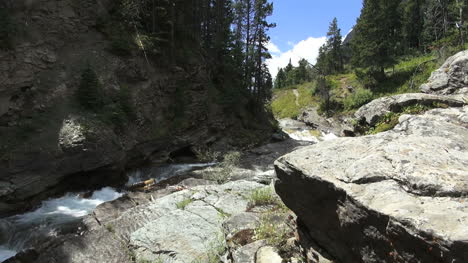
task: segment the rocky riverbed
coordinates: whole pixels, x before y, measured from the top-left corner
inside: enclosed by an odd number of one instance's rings
[[[204,168],[214,164],[202,165],[172,165],[160,167],[150,167],[131,172],[129,183],[155,177],[165,180],[149,190],[120,193],[110,189],[106,190],[113,198],[96,200],[100,192],[96,192],[86,199],[70,194],[64,197],[45,202],[38,210],[19,216],[21,218],[31,218],[35,215],[48,215],[38,218],[35,225],[42,227],[42,234],[32,238],[25,238],[26,242],[17,248],[30,248],[5,262],[142,262],[146,260],[153,262],[217,262],[220,257],[226,262],[257,262],[276,262],[282,258],[299,260],[301,256],[300,249],[294,238],[295,226],[295,215],[280,201],[271,184],[275,177],[273,170],[274,160],[290,151],[309,145],[311,143],[289,140],[269,144],[244,152],[238,164],[230,168],[228,182],[223,183],[202,179],[208,175],[223,173],[222,165]],[[68,213],[64,209],[71,213],[70,217],[75,219],[72,224],[53,225],[49,215],[58,214],[59,218]],[[11,246],[1,253],[5,258],[14,255],[15,246]],[[86,210],[82,206],[87,203],[91,204]],[[70,202],[79,207],[68,206]]]
[[[107,188],[93,193],[69,194],[62,198],[46,201],[37,210],[0,221],[0,240],[5,244],[26,241],[19,247],[0,246],[0,252],[5,262],[227,262],[235,263],[327,262],[436,262],[459,263],[468,261],[468,199],[468,113],[467,98],[468,52],[461,52],[447,61],[421,89],[429,94],[407,94],[378,99],[362,107],[355,115],[355,122],[372,126],[388,113],[399,113],[398,124],[387,131],[368,136],[337,138],[331,135],[332,128],[310,121],[281,120],[281,125],[285,133],[298,140],[286,139],[283,133],[275,135],[276,142],[228,155],[219,163],[171,166],[163,168],[151,166],[134,172],[128,186],[140,180],[157,179],[157,184],[130,191],[117,191]],[[401,112],[402,107],[428,104],[433,108],[411,115]],[[184,155],[186,148],[169,156],[176,158]],[[18,226],[29,220],[33,222],[19,231]],[[341,130],[351,130],[346,125],[340,125]],[[21,234],[28,233],[29,237],[18,239]]]

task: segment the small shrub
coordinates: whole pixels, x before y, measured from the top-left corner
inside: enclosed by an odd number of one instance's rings
[[[207,180],[215,181],[220,184],[227,182],[229,179],[233,170],[239,163],[241,156],[240,152],[230,152],[226,154],[225,153],[223,160],[220,165],[220,169],[211,169],[206,172],[203,177]]]
[[[103,103],[100,84],[97,75],[90,65],[88,64],[84,70],[82,71],[80,84],[77,93],[79,103],[85,108],[87,109],[96,111]]]
[[[176,206],[179,210],[180,209],[184,210],[186,207],[187,206],[194,201],[192,200],[194,199],[187,198],[189,199],[185,199],[177,203],[176,202]]]
[[[120,128],[124,128],[126,123],[127,123],[127,118],[125,113],[122,109],[119,104],[112,103],[112,104],[105,105],[103,109],[103,119],[110,124],[114,125],[116,127]]]
[[[268,186],[268,187],[256,189],[252,192],[249,198],[250,204],[252,206],[257,206],[273,204],[277,204],[277,198],[275,195],[271,186]]]
[[[355,74],[360,83],[366,88],[374,88],[376,85],[377,87],[378,82],[376,79],[375,74],[372,70],[368,69],[355,69]]]
[[[357,88],[351,95],[347,96],[344,100],[344,106],[346,110],[349,110],[356,109],[371,101],[373,97],[373,93],[370,90],[362,88]]]
[[[332,112],[339,112],[343,110],[343,104],[339,101],[334,98],[332,98],[327,102],[326,100],[322,100],[319,104],[319,106],[317,110],[319,114],[324,115],[328,114]]]
[[[389,113],[388,113],[384,116],[382,118],[375,126],[375,127],[370,129],[368,133],[369,134],[375,134],[387,131],[393,129],[399,122],[399,117],[402,115],[391,112]]]
[[[207,250],[206,255],[195,260],[193,263],[217,263],[222,262],[221,259],[226,250],[225,242],[225,238],[223,234],[219,234],[218,238],[214,241],[209,244]]]
[[[238,165],[241,157],[241,153],[236,151],[232,151],[224,155],[223,161],[222,164],[223,166],[227,166],[231,167],[236,166]]]
[[[107,231],[112,232],[110,233],[115,233],[115,230],[113,225],[111,224],[107,224],[105,227]]]
[[[199,147],[195,147],[193,150],[198,160],[202,162],[213,162],[217,160],[220,156],[220,153],[216,151],[214,151],[208,148]]]
[[[261,217],[261,221],[258,227],[254,231],[256,240],[266,240],[267,244],[271,246],[277,247],[281,247],[282,243],[283,245],[289,237],[289,231],[286,225],[283,223],[276,222],[277,220],[272,219],[276,216],[273,214],[267,214]]]

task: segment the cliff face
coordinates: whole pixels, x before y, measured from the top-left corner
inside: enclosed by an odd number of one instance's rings
[[[245,128],[236,116],[226,116],[222,106],[214,102],[220,93],[213,84],[210,68],[207,61],[194,48],[193,55],[184,65],[170,67],[154,58],[146,60],[142,49],[135,49],[125,56],[117,56],[110,50],[113,44],[108,35],[101,33],[102,24],[115,3],[103,0],[88,0],[84,1],[27,0],[6,2],[16,31],[10,49],[0,51],[0,215],[22,208],[56,192],[60,192],[72,186],[120,183],[123,179],[122,170],[127,164],[147,160],[166,160],[172,151],[190,146],[214,143],[227,131],[237,131]],[[105,103],[97,112],[83,110],[77,103],[76,94],[81,78],[81,74],[85,66],[91,66],[97,74]],[[128,103],[133,110],[131,116],[124,117],[116,108],[124,88],[128,90]],[[253,116],[246,114],[244,125]]]

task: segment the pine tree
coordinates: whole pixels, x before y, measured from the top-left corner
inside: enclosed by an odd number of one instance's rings
[[[404,39],[404,44],[408,49],[414,48],[419,49],[422,43],[422,33],[424,24],[423,13],[423,6],[424,0],[409,0],[404,3],[402,18],[402,35]]]
[[[369,68],[376,79],[381,79],[385,78],[385,68],[394,65],[396,62],[395,58],[399,51],[399,40],[401,37],[401,31],[399,7],[401,0],[394,0],[390,1],[384,0],[364,0],[363,9],[355,27],[356,32],[352,42],[353,53],[352,62],[356,67]]]
[[[324,74],[331,74],[340,73],[344,70],[343,52],[342,41],[341,30],[338,26],[338,23],[335,17],[330,24],[329,29],[327,33],[327,42],[319,48],[319,54],[317,59],[316,66],[322,70]]]
[[[88,64],[85,69],[82,71],[80,84],[78,88],[77,94],[79,103],[85,108],[91,110],[97,110],[102,104],[102,97],[100,91],[100,86],[98,78],[95,72]]]
[[[324,74],[327,75],[331,73],[331,69],[329,61],[329,56],[326,55],[328,54],[327,49],[328,49],[326,43],[319,48],[319,52],[315,66],[318,69]]]
[[[309,81],[310,81],[309,74],[309,63],[306,59],[302,59],[300,60],[299,61],[299,65],[296,70],[297,71],[296,76],[296,83],[299,84]]]
[[[342,43],[342,39],[341,30],[338,26],[338,23],[335,17],[330,24],[329,29],[327,33],[327,50],[331,67],[334,73],[338,73],[343,71],[343,60]]]
[[[280,68],[275,79],[275,81],[274,88],[279,89],[284,88],[286,85],[286,76],[284,70],[281,68]]]

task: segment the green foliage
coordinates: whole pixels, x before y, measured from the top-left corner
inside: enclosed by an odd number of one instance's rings
[[[331,98],[329,101],[325,100],[321,100],[318,106],[318,110],[317,108],[318,113],[322,115],[326,115],[332,113],[341,112],[343,109],[343,104],[335,98]]]
[[[368,133],[369,134],[375,134],[393,129],[399,122],[398,121],[401,114],[398,114],[391,112],[383,116],[379,122],[375,125],[375,127],[370,129]]]
[[[115,233],[115,229],[113,225],[109,223],[110,224],[106,224],[105,229],[106,227],[106,230],[112,233]]]
[[[375,126],[370,128],[367,134],[375,134],[393,129],[399,122],[399,117],[404,114],[408,114],[413,115],[421,114],[431,109],[436,108],[445,108],[449,106],[439,103],[433,103],[429,105],[416,104],[405,107],[398,112],[390,112],[383,116]]]
[[[135,111],[133,105],[129,88],[126,86],[121,86],[117,93],[110,100],[106,102],[102,109],[99,113],[103,121],[113,125],[119,129],[124,129],[129,122],[134,119],[135,115]]]
[[[425,55],[423,56],[405,57],[401,58],[389,75],[385,80],[380,82],[372,89],[375,95],[379,97],[398,94],[412,92],[418,92],[421,85],[426,83],[431,74],[438,66],[432,55]]]
[[[176,206],[179,210],[180,209],[184,210],[189,204],[193,202],[193,199],[189,198],[185,199],[177,203],[176,202]]]
[[[335,19],[330,23],[329,30],[327,33],[327,41],[319,50],[319,55],[317,59],[316,67],[320,70],[320,73],[326,75],[339,73],[343,71],[344,67],[343,63],[344,63],[342,44],[341,30],[338,26],[337,18],[333,18]]]
[[[229,152],[226,154],[224,156],[222,164],[223,166],[232,167],[236,166],[239,164],[241,156],[241,153],[236,151],[231,151],[233,152]]]
[[[240,159],[241,158],[241,154],[242,153],[233,151],[234,152],[230,152],[226,153],[223,157],[223,160],[219,166],[215,169],[208,169],[203,176],[204,178],[208,180],[215,181],[220,184],[228,181],[234,168],[239,165]]]
[[[203,162],[213,162],[217,160],[220,156],[220,153],[209,148],[201,147],[195,147],[193,150],[196,156],[198,161]]]
[[[317,101],[313,94],[316,94],[316,87],[315,83],[308,82],[310,83],[305,83],[301,85],[297,86],[297,89],[299,96],[298,100],[299,106],[302,109],[307,107],[312,106],[317,104]]]
[[[373,97],[373,93],[370,90],[362,88],[357,88],[351,95],[347,96],[344,100],[344,106],[345,110],[349,110],[356,109],[367,103],[371,101]]]
[[[273,218],[278,217],[275,213],[268,213],[262,216],[259,226],[254,231],[256,240],[266,240],[268,245],[276,247],[281,247],[289,237],[289,231],[287,227],[284,222],[279,222]]]
[[[259,188],[254,190],[251,194],[249,198],[250,205],[253,206],[259,206],[273,204],[277,204],[278,200],[276,196],[273,191],[272,186],[267,186],[269,187]]]
[[[290,86],[287,89],[277,90],[274,91],[274,98],[271,104],[271,108],[274,115],[278,118],[296,118],[299,114],[302,109],[316,105],[318,101],[314,94],[316,94],[316,82],[306,82],[300,85]],[[293,89],[295,89],[299,95],[297,99],[295,95]]]
[[[81,106],[88,110],[97,111],[103,104],[103,99],[101,91],[101,86],[99,82],[98,78],[95,72],[89,64],[83,69],[81,75],[81,79],[79,87],[77,93],[78,100]]]
[[[0,50],[8,50],[13,48],[13,38],[17,31],[15,24],[12,19],[11,14],[10,16],[11,12],[12,11],[7,8],[2,7],[0,3]]]
[[[206,255],[197,259],[191,263],[217,263],[222,262],[221,258],[225,252],[226,251],[225,238],[223,234],[219,234],[219,235],[216,240],[213,241],[208,244]]]
[[[277,94],[277,98],[273,100],[272,105],[272,110],[274,115],[278,118],[295,118],[300,114],[299,109],[297,104],[296,106],[296,98],[292,90],[286,90],[278,93]]]
[[[284,68],[280,68],[274,82],[275,82],[274,88],[277,89],[290,88],[295,85],[298,85],[312,81],[314,77],[314,73],[312,68],[306,59],[300,59],[297,67],[294,67],[290,61],[288,65]]]
[[[400,28],[401,28],[400,21],[399,5],[401,0],[388,1],[386,0],[364,0],[362,11],[355,27],[355,34],[352,40],[353,55],[352,60],[355,66],[363,68],[370,68],[376,80],[380,80],[384,78],[384,68],[395,64],[395,57],[398,51],[398,44]]]

